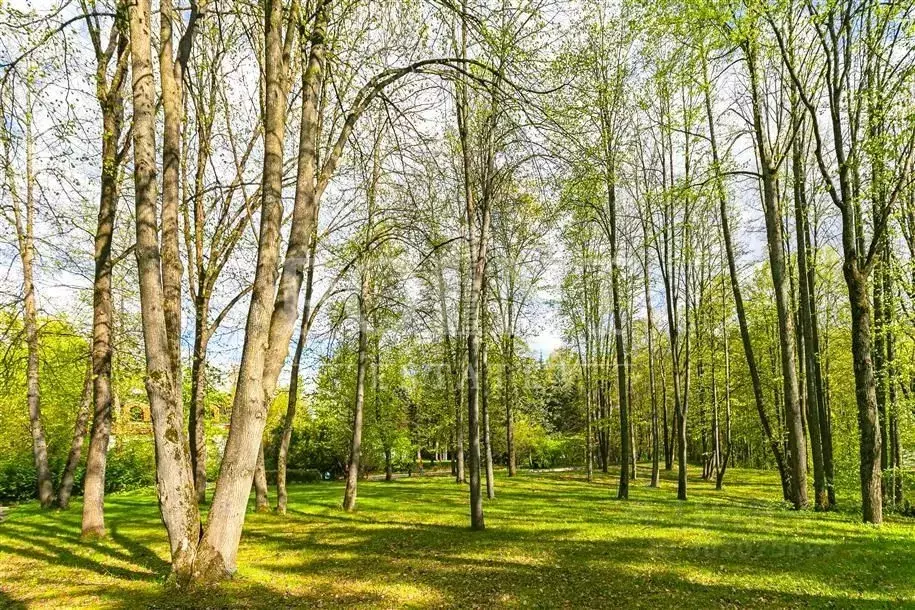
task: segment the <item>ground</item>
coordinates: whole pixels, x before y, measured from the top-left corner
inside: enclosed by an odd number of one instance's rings
[[[497,476],[497,499],[486,502],[486,531],[469,531],[467,490],[446,476],[359,483],[358,513],[348,514],[341,511],[342,483],[292,486],[288,516],[249,513],[239,554],[237,577],[216,590],[181,594],[166,585],[168,549],[152,489],[113,495],[105,503],[109,538],[85,543],[79,540],[80,505],[76,501],[68,512],[41,512],[34,504],[12,508],[0,526],[0,607],[182,608],[187,607],[458,607],[872,607],[915,605],[915,520],[895,517],[879,528],[858,523],[853,511],[824,514],[791,511],[781,503],[777,479],[770,473],[730,469],[723,492],[704,480],[690,480],[690,501],[678,502],[672,473],[666,473],[660,489],[649,489],[644,477],[633,483],[630,501],[616,501],[614,479],[602,475],[589,485],[579,472]]]

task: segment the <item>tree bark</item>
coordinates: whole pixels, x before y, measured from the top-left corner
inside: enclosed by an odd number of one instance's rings
[[[806,363],[805,383],[807,400],[808,433],[810,437],[814,476],[815,497],[814,502],[815,510],[824,511],[830,508],[828,499],[823,458],[820,415],[820,400],[816,376],[816,361],[819,357],[813,337],[813,323],[810,310],[814,307],[809,290],[808,278],[809,272],[808,268],[807,231],[807,207],[805,199],[805,185],[801,149],[801,143],[796,141],[792,147],[792,161],[797,247],[800,322],[803,334],[803,351]]]
[[[189,411],[189,444],[196,495],[198,504],[206,502],[207,471],[206,466],[207,455],[205,422],[206,416],[206,381],[207,352],[209,337],[209,325],[205,315],[209,308],[204,297],[198,293],[198,301],[195,306],[195,339],[192,357],[191,386],[191,407]]]
[[[485,529],[481,489],[481,459],[479,413],[479,378],[480,348],[479,335],[480,331],[479,316],[483,278],[486,262],[489,214],[489,205],[484,199],[482,224],[478,241],[473,239],[473,223],[469,224],[471,249],[473,253],[472,260],[472,275],[468,319],[467,353],[468,367],[468,419],[470,458],[469,469],[471,529]],[[473,209],[468,208],[468,218],[474,218]]]
[[[878,524],[882,522],[882,503],[880,457],[882,451],[878,417],[873,364],[871,356],[872,342],[870,300],[866,276],[858,270],[855,260],[846,249],[846,259],[843,269],[850,299],[852,319],[852,351],[856,388],[860,445],[860,475],[862,502],[862,515],[865,522]]]
[[[353,425],[343,505],[344,510],[349,512],[355,510],[360,463],[364,405],[365,378],[367,362],[368,342],[368,320],[369,276],[367,270],[363,270],[362,275],[359,301],[359,323],[357,371],[353,418]]]
[[[82,393],[78,408],[71,445],[67,461],[62,475],[57,499],[58,505],[63,511],[68,508],[74,482],[76,469],[79,463],[87,431],[93,396],[93,380],[91,359],[87,367]]]
[[[612,164],[608,170],[608,189],[609,227],[612,271],[611,272],[611,289],[612,293],[618,392],[620,404],[620,475],[617,499],[628,499],[632,439],[629,418],[629,395],[628,390],[626,348],[623,336],[623,328],[620,299],[621,299],[619,284],[620,268],[618,260],[617,233],[617,215],[614,170]]]
[[[159,61],[163,115],[164,120],[162,150],[161,258],[165,321],[173,379],[180,399],[182,394],[181,347],[181,283],[183,271],[180,255],[178,218],[179,214],[181,155],[182,110],[184,93],[184,75],[199,15],[205,11],[206,0],[199,0],[193,4],[186,30],[179,43],[177,61],[173,53],[173,21],[176,17],[171,0],[160,0],[160,42]]]
[[[483,433],[483,449],[484,455],[487,498],[494,499],[495,495],[493,463],[489,414],[489,389],[488,366],[489,312],[487,297],[487,276],[484,272],[481,294],[481,328],[480,351],[480,396]]]
[[[269,510],[268,487],[266,477],[265,462],[263,442],[261,442],[257,458],[254,481],[255,495],[255,511],[259,513],[268,512]]]
[[[480,373],[481,377],[480,385],[481,391],[481,410],[483,430],[483,439],[485,458],[485,467],[487,498],[492,500],[495,496],[493,456],[492,453],[490,423],[489,416],[489,407],[488,359],[486,341],[487,331],[484,326],[480,347],[481,353]]]
[[[790,477],[791,500],[796,509],[805,508],[808,504],[806,468],[807,464],[806,443],[801,412],[794,352],[794,331],[793,318],[788,305],[789,300],[785,274],[786,267],[781,212],[775,185],[776,169],[772,164],[763,124],[755,51],[747,41],[745,49],[750,81],[753,121],[756,142],[757,156],[761,173],[762,195],[771,275],[774,287],[779,335],[780,360],[783,383],[783,397],[788,435],[788,470]]]
[[[299,374],[302,356],[310,328],[314,271],[316,256],[316,236],[313,234],[310,248],[307,275],[305,286],[304,306],[299,335],[292,363],[288,403],[283,425],[281,438],[277,456],[277,513],[286,514],[288,497],[286,486],[287,461],[293,426],[296,414],[299,390]]]
[[[200,525],[189,455],[183,431],[183,415],[172,376],[168,337],[166,332],[157,228],[156,201],[155,122],[155,96],[151,56],[150,21],[150,0],[138,0],[129,6],[132,87],[134,108],[133,119],[135,200],[136,214],[136,255],[139,275],[142,321],[146,358],[146,383],[155,440],[157,470],[157,486],[160,508],[168,533],[172,559],[172,570],[179,582],[187,583],[195,576],[193,568],[200,531]]]
[[[118,52],[118,67],[108,92],[99,96],[103,119],[101,184],[94,253],[95,265],[93,292],[93,325],[92,370],[94,402],[93,421],[86,466],[82,523],[82,535],[98,537],[105,535],[104,514],[105,474],[112,416],[112,394],[111,379],[113,348],[112,343],[113,307],[111,290],[112,258],[112,245],[119,193],[119,179],[121,159],[118,149],[123,123],[122,84],[124,80],[128,43],[127,36],[119,33]],[[98,79],[101,93],[108,61],[100,57]]]
[[[27,349],[26,381],[27,385],[27,402],[34,463],[37,475],[37,490],[41,508],[49,508],[54,501],[53,487],[49,465],[47,443],[41,411],[39,378],[40,372],[40,343],[37,318],[36,291],[33,277],[34,257],[34,220],[36,204],[34,192],[35,173],[33,167],[34,149],[31,108],[32,104],[31,89],[26,87],[25,141],[26,145],[25,200],[25,217],[23,218],[19,197],[14,193],[14,221],[23,276],[23,307]]]
[[[651,440],[652,464],[650,486],[654,488],[659,487],[660,439],[659,412],[657,403],[654,358],[653,331],[654,333],[653,314],[650,292],[650,283],[648,271],[648,238],[645,234],[643,276],[646,311],[646,326],[649,376],[649,389],[651,409]]]

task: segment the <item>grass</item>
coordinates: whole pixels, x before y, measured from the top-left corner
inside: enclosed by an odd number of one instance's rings
[[[0,607],[170,608],[175,607],[523,607],[883,607],[915,604],[915,520],[893,517],[880,528],[860,524],[851,512],[823,514],[790,511],[781,502],[777,480],[771,473],[730,469],[723,492],[716,492],[708,481],[691,480],[690,502],[677,502],[673,477],[665,476],[660,489],[649,489],[644,478],[634,483],[629,501],[616,501],[614,479],[602,476],[589,485],[579,473],[524,474],[512,479],[497,477],[497,499],[486,502],[486,531],[469,531],[466,489],[441,476],[360,483],[358,513],[341,512],[342,485],[335,483],[292,486],[288,516],[249,513],[239,554],[237,577],[216,590],[181,594],[166,588],[168,549],[152,489],[110,496],[106,506],[109,537],[103,541],[80,542],[78,502],[67,512],[41,512],[33,503],[12,509],[0,527]]]

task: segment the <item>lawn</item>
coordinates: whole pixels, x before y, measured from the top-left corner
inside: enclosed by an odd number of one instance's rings
[[[486,531],[468,530],[466,490],[443,476],[360,483],[358,513],[341,512],[342,484],[324,483],[291,487],[289,516],[249,513],[239,554],[238,576],[215,591],[182,594],[166,589],[167,545],[152,489],[115,495],[107,500],[108,540],[82,543],[79,539],[80,504],[65,512],[40,512],[34,504],[15,507],[0,525],[0,607],[267,607],[520,607],[849,607],[915,606],[915,520],[892,517],[880,529],[859,524],[851,511],[823,514],[793,512],[782,505],[776,478],[770,473],[729,470],[725,490],[717,493],[709,482],[691,480],[691,500],[685,504],[675,499],[675,480],[665,475],[661,489],[648,489],[645,478],[635,482],[628,501],[615,501],[614,479],[605,476],[588,485],[580,473],[523,474],[513,479],[497,477],[497,499],[486,502]]]

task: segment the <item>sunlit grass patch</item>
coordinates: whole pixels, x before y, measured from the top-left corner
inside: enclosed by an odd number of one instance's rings
[[[0,607],[255,607],[275,609],[290,607],[619,607],[733,607],[884,606],[915,603],[915,520],[891,517],[880,529],[860,524],[854,511],[823,514],[790,511],[781,501],[777,479],[769,473],[730,470],[725,490],[716,492],[709,482],[690,479],[690,502],[677,502],[671,473],[666,473],[660,489],[647,488],[647,477],[635,481],[628,501],[617,501],[614,476],[599,474],[589,485],[580,472],[497,476],[497,499],[485,502],[487,530],[473,533],[468,527],[467,488],[443,476],[360,483],[358,512],[349,514],[339,509],[343,485],[332,483],[292,486],[288,516],[249,513],[239,555],[238,576],[215,591],[180,594],[167,589],[168,549],[152,489],[111,496],[107,503],[108,539],[87,543],[79,540],[80,505],[67,512],[40,512],[34,504],[15,507],[0,528]]]

